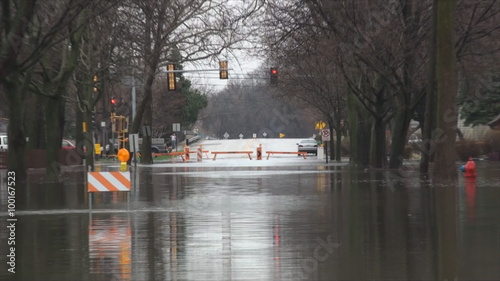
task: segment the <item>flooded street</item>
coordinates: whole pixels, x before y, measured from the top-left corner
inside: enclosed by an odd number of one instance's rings
[[[237,164],[225,164],[221,161],[199,165],[156,164],[152,166],[141,166],[131,171],[133,187],[130,192],[87,193],[85,175],[81,170],[67,171],[62,174],[64,181],[60,184],[44,184],[36,180],[37,174],[27,186],[16,186],[16,255],[15,274],[7,272],[9,228],[0,228],[0,280],[389,280],[500,280],[500,162],[478,161],[478,182],[466,182],[460,174],[459,186],[434,186],[420,179],[418,173],[407,171],[396,172],[361,170],[342,164],[325,164],[316,160],[291,157],[277,165],[243,159]],[[5,179],[2,177],[1,216],[2,226],[7,222],[7,199]],[[119,169],[115,165],[100,167],[102,171]],[[92,196],[92,212],[89,211],[89,196]]]

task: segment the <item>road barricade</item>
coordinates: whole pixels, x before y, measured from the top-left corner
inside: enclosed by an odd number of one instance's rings
[[[267,159],[269,159],[270,155],[275,154],[289,154],[302,155],[305,160],[306,158],[307,152],[303,151],[299,152],[297,151],[292,152],[276,151],[267,151]]]
[[[131,187],[130,178],[130,172],[124,172],[115,171],[111,172],[87,172],[87,184],[88,192],[98,192],[121,191],[130,191]]]
[[[207,150],[203,150],[202,153],[205,154],[206,158],[209,159],[209,151]],[[194,151],[190,151],[190,154],[196,154],[199,152],[196,150]]]
[[[213,151],[210,153],[214,154],[214,158],[213,159],[215,162],[217,155],[222,154],[247,154],[250,160],[252,160],[251,154],[254,153],[251,151]]]

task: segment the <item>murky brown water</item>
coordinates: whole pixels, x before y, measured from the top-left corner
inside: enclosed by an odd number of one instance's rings
[[[84,174],[77,171],[63,173],[64,183],[56,185],[33,183],[23,190],[17,186],[16,259],[15,275],[8,272],[7,253],[9,230],[5,227],[0,228],[0,279],[5,280],[389,280],[500,280],[500,162],[478,162],[479,176],[477,182],[465,182],[462,178],[457,186],[433,186],[421,181],[416,173],[402,171],[397,173],[357,170],[347,166],[299,165],[272,167],[170,167],[140,168],[135,178],[136,188],[128,194],[107,193],[93,194],[92,213],[88,211],[88,195],[85,191]],[[7,198],[3,181],[1,201],[1,226],[6,224]]]

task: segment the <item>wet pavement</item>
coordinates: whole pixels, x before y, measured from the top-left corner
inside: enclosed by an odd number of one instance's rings
[[[342,164],[327,164],[307,158],[289,157],[271,161],[240,160],[229,163],[221,161],[203,164],[180,164],[170,163],[141,166],[131,172],[133,187],[131,192],[87,194],[86,190],[85,173],[78,168],[69,169],[62,174],[64,181],[60,184],[45,184],[32,175],[32,182],[26,186],[16,185],[15,274],[8,272],[10,228],[0,227],[0,280],[500,280],[500,162],[479,161],[477,182],[466,182],[462,177],[456,186],[434,186],[421,179],[418,173],[406,170],[392,172],[361,170]],[[7,179],[3,171],[0,225],[7,224]],[[101,170],[118,170],[118,165],[102,165]],[[89,211],[89,196],[92,196],[92,212]]]

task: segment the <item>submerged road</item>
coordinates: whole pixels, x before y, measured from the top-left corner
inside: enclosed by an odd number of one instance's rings
[[[204,160],[200,163],[161,163],[150,166],[139,166],[131,170],[133,186],[131,192],[87,194],[85,183],[85,173],[75,168],[63,173],[64,182],[60,184],[32,183],[17,188],[16,199],[15,273],[7,272],[9,228],[0,227],[0,280],[388,280],[500,280],[498,265],[500,258],[499,230],[500,226],[500,163],[478,162],[479,179],[473,183],[461,181],[455,186],[436,186],[420,181],[418,173],[407,171],[392,172],[359,170],[342,163],[327,164],[312,157],[283,156],[260,161],[250,160],[241,155],[235,158]],[[3,182],[0,219],[2,226],[7,222],[7,198]],[[100,170],[118,170],[119,164],[101,165]],[[89,196],[93,196],[92,211],[89,210]]]

